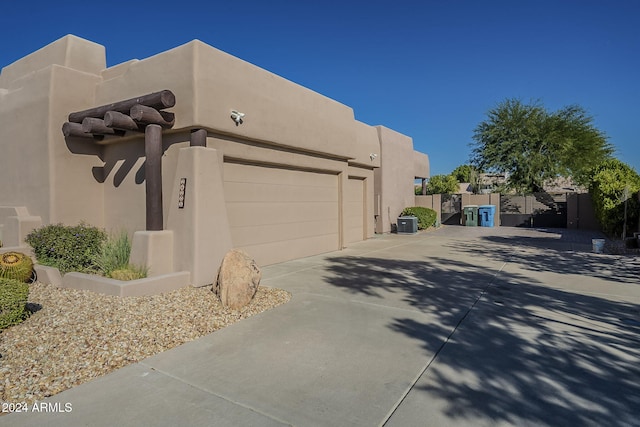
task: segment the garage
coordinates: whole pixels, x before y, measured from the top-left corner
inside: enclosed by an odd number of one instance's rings
[[[350,176],[347,183],[345,198],[345,243],[357,242],[365,239],[365,219],[366,215],[365,208],[365,182],[364,178],[354,177]]]
[[[338,175],[314,171],[292,169],[263,165],[236,163],[225,161],[224,166],[224,190],[232,241],[235,248],[247,251],[261,266],[339,249],[339,206]]]

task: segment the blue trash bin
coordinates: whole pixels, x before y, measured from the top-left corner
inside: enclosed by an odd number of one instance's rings
[[[478,207],[479,217],[479,225],[483,227],[494,227],[494,218],[496,210],[496,205],[482,205]]]

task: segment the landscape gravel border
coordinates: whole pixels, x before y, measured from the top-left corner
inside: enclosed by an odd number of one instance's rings
[[[253,300],[239,311],[225,308],[209,286],[199,288],[188,286],[164,294],[140,297],[120,297],[101,294],[89,291],[61,288],[41,283],[30,284],[29,307],[33,314],[22,323],[6,329],[0,333],[0,401],[33,403],[132,363],[138,362],[148,357],[208,334],[241,320],[288,302],[291,295],[283,290],[260,286]]]

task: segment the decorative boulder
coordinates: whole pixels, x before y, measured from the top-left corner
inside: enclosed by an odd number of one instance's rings
[[[252,258],[245,252],[238,250],[231,250],[225,255],[220,268],[214,290],[224,306],[234,309],[242,308],[250,302],[254,296],[258,288],[262,275],[260,269]]]

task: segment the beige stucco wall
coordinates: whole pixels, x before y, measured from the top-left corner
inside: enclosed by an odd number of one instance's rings
[[[40,216],[44,223],[87,221],[91,223],[103,224],[103,207],[102,186],[93,179],[92,169],[101,165],[98,148],[91,144],[66,143],[59,128],[68,113],[93,102],[94,88],[100,77],[91,73],[104,67],[104,47],[72,36],[68,36],[2,69],[0,76],[0,139],[2,158],[0,170],[0,180],[12,184],[0,186],[0,203],[5,205],[26,206],[32,214]]]
[[[205,128],[208,132],[207,147],[216,150],[215,158],[222,162],[215,169],[224,183],[224,163],[248,164],[263,167],[336,176],[337,222],[335,249],[346,247],[358,238],[358,227],[362,227],[362,239],[390,230],[390,225],[404,207],[413,205],[413,178],[428,176],[428,156],[414,151],[411,138],[381,126],[375,127],[356,121],[351,108],[196,40],[146,59],[129,61],[106,69],[104,47],[73,36],[67,36],[4,68],[0,76],[0,147],[2,151],[0,179],[13,185],[0,187],[0,206],[25,206],[31,214],[41,216],[43,223],[61,222],[71,224],[83,220],[111,231],[124,229],[132,233],[145,228],[144,135],[130,132],[123,138],[108,138],[98,143],[91,139],[63,138],[61,128],[70,113],[166,89],[176,95],[176,106],[170,109],[176,116],[175,127],[163,132],[163,199],[166,224],[174,204],[178,165],[196,161],[191,153],[180,156],[180,149],[188,147],[191,129]],[[245,113],[244,122],[238,126],[230,117],[231,109]],[[290,256],[264,252],[264,258],[276,263]],[[320,252],[310,241],[303,254]],[[193,214],[188,221],[216,221]],[[249,173],[260,179],[259,168],[245,168]],[[184,243],[177,231],[176,248]],[[188,265],[178,259],[175,265]]]
[[[415,197],[414,182],[415,178],[424,178],[429,177],[429,161],[427,155],[414,151],[412,138],[382,126],[376,126],[380,143],[381,167],[375,170],[375,195],[376,233],[382,233],[391,232],[396,224],[396,220],[404,208],[415,206]]]
[[[430,166],[429,159],[428,155],[414,150],[413,154],[414,178],[419,179],[424,179],[430,177]]]

